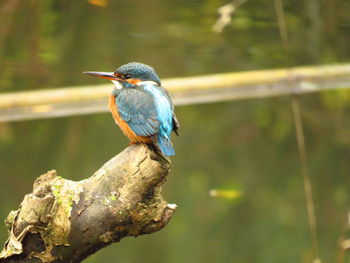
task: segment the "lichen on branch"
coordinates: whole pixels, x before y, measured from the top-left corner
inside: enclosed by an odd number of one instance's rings
[[[167,224],[177,206],[168,204],[161,195],[161,186],[170,170],[170,162],[153,149],[143,144],[129,146],[129,147],[106,163],[93,175],[87,179],[77,182],[64,179],[53,170],[41,176],[35,181],[32,193],[25,196],[18,210],[12,211],[6,220],[9,230],[9,237],[0,255],[0,262],[80,262],[96,251],[127,236],[135,236],[152,233],[161,229]]]

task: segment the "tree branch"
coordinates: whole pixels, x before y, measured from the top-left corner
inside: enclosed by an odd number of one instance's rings
[[[136,236],[156,232],[167,224],[176,208],[176,205],[167,204],[160,194],[162,186],[170,169],[170,162],[148,146],[141,144],[129,146],[129,147],[106,163],[90,178],[77,182],[64,179],[58,176],[54,170],[42,175],[35,181],[32,193],[25,196],[18,210],[11,212],[6,220],[10,233],[3,250],[0,254],[0,263],[21,262],[39,262],[79,262],[100,249],[127,236]]]

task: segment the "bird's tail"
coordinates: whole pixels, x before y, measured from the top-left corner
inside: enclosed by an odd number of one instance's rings
[[[166,156],[173,156],[175,155],[175,151],[170,140],[170,139],[167,138],[160,135],[158,137],[158,145],[162,153]]]

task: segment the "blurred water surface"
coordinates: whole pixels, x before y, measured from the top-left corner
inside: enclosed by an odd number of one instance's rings
[[[169,202],[180,206],[166,229],[152,235],[125,239],[97,253],[85,262],[165,262],[169,263],[190,262],[285,262],[311,262],[312,255],[301,175],[289,96],[282,97],[179,107],[175,110],[181,123],[180,137],[173,140],[177,154],[173,161],[172,171],[164,188],[164,194]],[[1,3],[0,12],[3,21],[0,30],[0,92],[20,91],[104,82],[81,74],[85,70],[110,71],[128,61],[139,61],[152,65],[162,77],[188,76],[224,72],[283,67],[285,62],[272,1],[248,1],[234,13],[231,24],[219,35],[211,31],[216,19],[216,9],[227,2],[214,0],[89,1],[32,0],[28,1],[8,0]],[[17,208],[24,194],[31,192],[32,183],[37,176],[55,168],[61,176],[78,181],[89,176],[111,157],[126,147],[127,142],[108,114],[93,115],[0,124],[0,218],[4,219],[11,209]],[[350,91],[333,91],[299,96],[304,124],[309,167],[314,190],[321,259],[325,262],[335,262],[338,252],[338,240],[343,236],[350,199],[349,191],[350,187]],[[350,61],[350,2],[337,0],[284,1],[286,21],[290,35],[289,52],[291,65],[323,64]],[[0,227],[0,242],[4,243],[7,233],[3,223]],[[212,189],[222,194],[209,195]]]

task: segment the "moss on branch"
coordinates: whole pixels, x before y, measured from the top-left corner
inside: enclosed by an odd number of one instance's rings
[[[127,236],[136,236],[155,232],[166,226],[177,206],[168,204],[161,195],[161,186],[170,170],[170,162],[146,145],[139,144],[130,146],[105,164],[93,175],[89,178],[78,182],[64,179],[58,175],[54,170],[42,175],[35,181],[32,193],[25,196],[18,210],[12,211],[5,221],[9,229],[9,237],[0,255],[0,262],[37,262],[42,263],[57,262],[80,262],[96,251]]]

